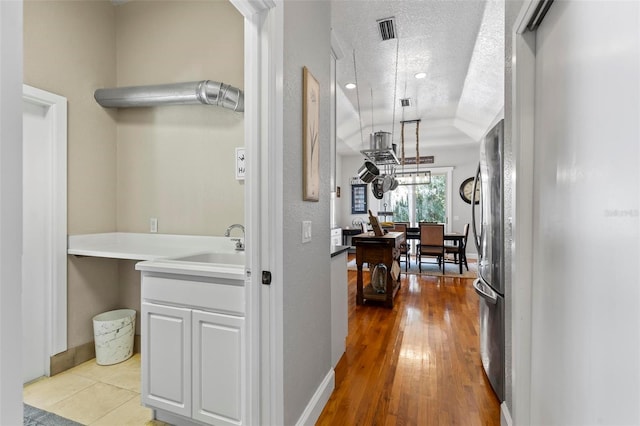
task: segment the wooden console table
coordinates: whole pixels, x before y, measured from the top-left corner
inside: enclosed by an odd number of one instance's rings
[[[391,272],[394,261],[399,261],[400,255],[400,246],[405,240],[404,233],[400,232],[390,232],[382,236],[376,236],[363,233],[352,237],[352,243],[356,248],[357,280],[357,286],[356,303],[361,306],[367,300],[383,302],[385,307],[392,308],[394,298],[400,286],[400,273],[398,273],[397,279],[393,279]],[[364,262],[368,264],[372,273],[375,265],[382,263],[386,265],[387,269],[387,285],[385,293],[377,293],[370,284],[363,286],[363,272],[362,270]]]

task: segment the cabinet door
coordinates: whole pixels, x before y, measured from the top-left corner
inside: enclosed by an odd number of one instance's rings
[[[192,408],[191,397],[191,309],[172,307],[143,302],[142,307],[141,330],[142,350],[142,401],[145,405],[190,417]]]
[[[243,404],[245,393],[244,384],[245,376],[244,333],[244,318],[195,310],[192,312],[193,344],[193,418],[208,424],[219,425],[240,425],[244,423],[244,408]]]

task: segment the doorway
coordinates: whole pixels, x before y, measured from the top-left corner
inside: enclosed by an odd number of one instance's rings
[[[23,383],[49,375],[49,356],[66,350],[66,232],[66,197],[67,111],[66,98],[24,84],[23,89],[23,241],[22,264],[22,336]]]

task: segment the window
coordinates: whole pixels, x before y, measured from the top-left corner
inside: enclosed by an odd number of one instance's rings
[[[396,190],[391,192],[390,204],[394,213],[394,221],[399,222],[408,222],[415,226],[420,222],[425,222],[450,223],[449,216],[450,212],[449,199],[449,184],[451,173],[450,168],[431,172],[431,183],[428,184],[416,183],[415,177],[406,180],[412,183],[399,185]]]
[[[422,184],[414,186],[415,198],[416,196],[415,222],[429,222],[446,223],[446,175],[433,175],[430,184]]]

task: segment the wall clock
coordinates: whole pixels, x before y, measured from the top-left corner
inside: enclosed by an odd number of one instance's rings
[[[459,192],[460,196],[466,203],[471,204],[472,195],[473,189],[474,179],[473,177],[469,177],[462,182],[460,186]],[[476,188],[476,193],[474,198],[475,204],[479,204],[480,196],[480,184],[478,184]]]

